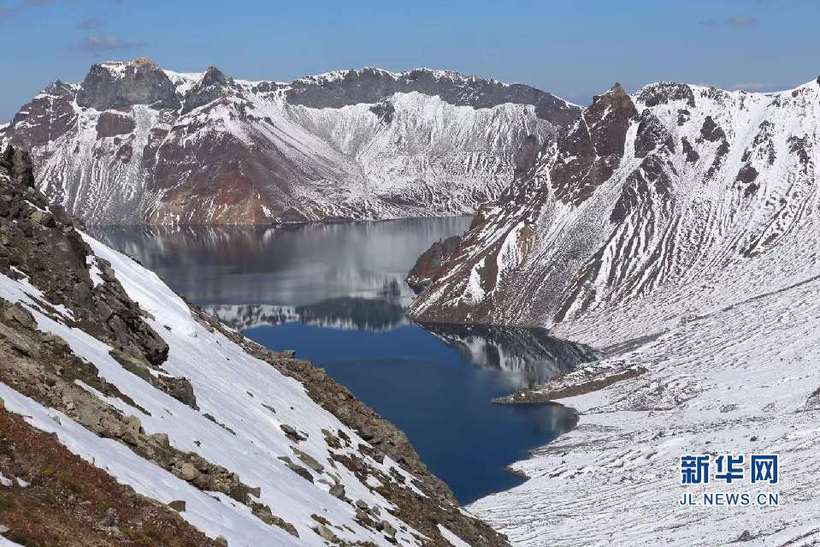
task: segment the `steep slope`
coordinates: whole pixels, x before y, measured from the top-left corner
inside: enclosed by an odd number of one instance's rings
[[[542,152],[536,168],[518,178],[497,202],[479,212],[470,231],[437,260],[421,260],[414,274],[428,284],[411,311],[424,320],[546,325],[558,336],[599,348],[602,358],[580,370],[501,400],[507,403],[559,400],[581,412],[578,427],[513,467],[533,478],[517,488],[481,499],[470,507],[520,545],[635,544],[710,545],[743,542],[750,545],[808,545],[818,543],[820,514],[814,463],[820,455],[820,436],[817,431],[820,345],[820,196],[818,190],[820,79],[790,90],[766,95],[679,84],[653,84],[630,97],[618,85],[594,100],[570,132]],[[689,454],[711,456],[711,474],[718,455],[741,454],[747,458],[744,481],[681,485],[680,457]],[[749,483],[749,454],[780,454],[780,481],[776,484]],[[683,494],[750,494],[749,506],[680,506]],[[757,503],[759,492],[779,494],[778,504]]]
[[[94,64],[83,82],[75,84],[53,83],[20,110],[9,127],[0,130],[0,139],[32,150],[40,188],[54,202],[91,223],[208,224],[252,224],[349,218],[372,219],[471,213],[482,203],[496,197],[512,177],[519,149],[532,139],[545,144],[577,117],[579,109],[547,93],[522,85],[509,85],[450,72],[423,69],[399,73],[375,69],[341,71],[284,83],[236,81],[212,67],[203,73],[185,74],[163,71],[147,60]]]
[[[117,526],[138,540],[139,518],[155,518],[144,534],[160,534],[148,543],[208,544],[202,533],[224,545],[278,545],[371,544],[446,545],[446,534],[474,544],[503,545],[507,542],[483,523],[461,511],[447,487],[427,471],[404,435],[308,363],[262,349],[183,301],[149,271],[79,231],[59,206],[49,206],[44,196],[36,190],[27,154],[9,148],[0,159],[0,400],[0,434],[28,444],[0,448],[0,499],[5,499],[5,488],[33,488],[12,498],[21,502],[0,505],[3,533],[25,544],[37,541],[52,542],[84,523],[94,529],[96,545],[120,544]],[[89,500],[50,536],[34,528],[21,511]],[[111,494],[100,470],[116,480],[135,501],[130,512],[113,501],[109,513],[94,513]],[[73,480],[47,462],[63,461],[84,473]],[[66,544],[85,544],[85,536],[64,538]],[[188,523],[184,525],[161,504],[168,504]],[[6,472],[19,479],[17,486],[7,484]],[[36,430],[55,435],[48,443]],[[83,467],[68,451],[88,462]]]
[[[541,325],[547,326],[640,299],[669,317],[689,316],[769,288],[771,280],[806,274],[816,266],[818,240],[817,177],[820,83],[812,82],[787,92],[768,94],[736,92],[679,84],[657,84],[645,87],[631,98],[618,86],[597,98],[567,134],[544,149],[537,166],[512,184],[495,204],[479,212],[472,228],[437,268],[435,277],[411,310],[418,319]]]

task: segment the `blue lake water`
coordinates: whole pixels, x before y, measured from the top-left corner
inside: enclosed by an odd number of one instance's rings
[[[414,324],[405,317],[404,308],[413,296],[403,280],[418,255],[434,241],[462,232],[470,222],[466,217],[272,228],[187,228],[171,230],[112,227],[92,229],[95,236],[133,256],[158,273],[177,292],[214,313],[255,340],[275,350],[290,349],[321,367],[363,401],[405,432],[429,468],[447,483],[462,503],[515,486],[523,480],[504,468],[574,426],[576,418],[572,411],[560,406],[501,406],[491,404],[490,399],[542,381],[562,371],[570,370],[587,357],[582,350],[552,338],[544,330]]]

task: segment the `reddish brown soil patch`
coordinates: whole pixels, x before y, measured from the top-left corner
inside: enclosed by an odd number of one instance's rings
[[[9,479],[20,478],[31,484],[24,488],[15,483],[12,487],[0,486],[0,524],[9,528],[4,537],[23,545],[96,547],[100,546],[127,545],[151,547],[159,545],[171,547],[194,546],[217,546],[215,542],[194,528],[168,507],[138,494],[130,487],[117,483],[114,478],[70,452],[53,436],[35,429],[18,416],[0,407],[0,472]]]

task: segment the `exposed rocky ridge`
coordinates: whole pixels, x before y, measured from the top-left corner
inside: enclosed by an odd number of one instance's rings
[[[707,284],[715,297],[728,286],[759,286],[761,279],[752,272],[781,262],[783,256],[794,256],[788,270],[795,271],[813,260],[810,250],[793,245],[799,239],[815,244],[817,181],[816,173],[820,88],[814,81],[793,90],[768,94],[736,92],[682,84],[653,84],[630,97],[618,86],[597,98],[565,136],[544,148],[537,166],[517,177],[496,202],[483,208],[448,259],[436,269],[439,274],[410,310],[415,318],[431,321],[482,322],[547,326],[655,294],[690,293]],[[681,314],[693,313],[696,300],[675,299]]]
[[[0,274],[0,396],[11,413],[24,415],[28,425],[55,434],[60,443],[146,496],[170,504],[191,524],[211,537],[223,534],[229,543],[322,544],[327,540],[339,544],[444,544],[439,524],[471,544],[505,545],[505,538],[461,510],[446,486],[427,471],[405,436],[311,364],[266,351],[185,304],[151,273],[78,231],[74,222],[46,204],[45,199],[33,186],[28,156],[11,148],[0,161],[0,235],[0,254],[5,260]],[[15,524],[14,531],[24,538],[40,537]]]
[[[61,206],[50,207],[46,199],[35,187],[31,164],[27,153],[8,147],[0,160],[0,169],[7,169],[11,177],[0,182],[0,273],[16,279],[25,275],[31,284],[38,288],[48,302],[65,307],[70,313],[72,326],[77,326],[114,345],[117,350],[145,360],[153,366],[160,366],[167,356],[168,346],[143,320],[138,306],[126,296],[109,265],[103,259],[98,261],[74,227],[74,223],[65,213]]]
[[[498,81],[463,75],[457,72],[426,69],[419,69],[398,73],[370,67],[359,70],[338,71],[296,80],[287,88],[286,95],[290,103],[316,108],[339,108],[359,103],[377,103],[397,93],[408,93],[415,92],[430,96],[439,96],[443,101],[456,106],[470,106],[474,108],[492,108],[506,103],[528,105],[533,105],[538,116],[558,126],[563,126],[573,121],[577,116],[577,109],[551,94],[522,84],[506,84]]]
[[[453,236],[446,239],[436,242],[426,251],[420,256],[409,273],[407,277],[406,281],[411,288],[418,293],[428,286],[433,280],[441,275],[441,270],[447,262],[450,257],[457,249],[461,239],[459,236]]]
[[[147,59],[130,61],[96,64],[79,84],[52,83],[16,114],[10,126],[0,130],[0,144],[5,141],[32,150],[39,187],[54,202],[91,223],[208,224],[258,224],[343,219],[376,219],[468,213],[499,194],[515,173],[522,148],[531,152],[551,140],[578,116],[579,108],[541,90],[448,72],[423,69],[400,73],[374,69],[342,71],[285,83],[236,81],[212,66],[200,74],[181,74],[162,70]]]

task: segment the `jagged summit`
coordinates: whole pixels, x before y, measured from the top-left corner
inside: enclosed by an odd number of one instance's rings
[[[174,86],[165,74],[150,60],[141,58],[128,62],[110,62],[93,65],[80,86],[76,99],[78,106],[89,107],[98,110],[125,108],[140,104],[151,105],[157,108],[175,108],[180,105]]]
[[[449,79],[455,81],[484,81],[505,86],[511,85],[492,78],[487,78],[474,75],[468,75],[455,70],[438,69],[427,67],[421,67],[400,71],[393,71],[373,66],[367,66],[359,68],[354,68],[330,71],[314,75],[305,75],[294,82],[311,82],[326,83],[347,78],[357,78],[367,74],[373,74],[391,78],[395,80],[400,80],[404,78],[415,78],[424,75],[429,75],[437,79]]]

